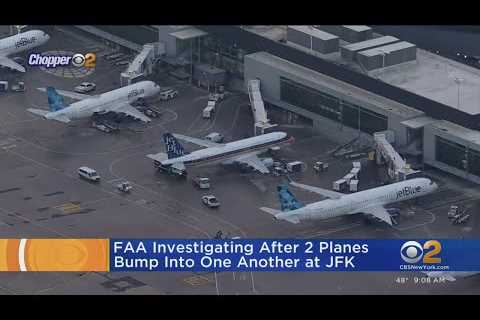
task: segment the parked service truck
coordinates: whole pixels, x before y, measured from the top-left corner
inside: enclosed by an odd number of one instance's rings
[[[209,100],[206,108],[204,108],[203,113],[203,118],[206,119],[210,119],[212,118],[215,111],[215,105],[216,105],[215,101],[213,101]]]

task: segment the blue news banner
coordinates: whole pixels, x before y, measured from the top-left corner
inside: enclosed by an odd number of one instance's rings
[[[218,240],[208,239],[110,239],[110,271],[181,271],[204,272],[245,271],[422,271],[480,271],[480,240],[426,239],[404,240],[377,239],[373,240],[335,240],[257,239]]]

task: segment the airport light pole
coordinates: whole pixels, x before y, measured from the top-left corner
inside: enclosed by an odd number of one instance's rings
[[[457,77],[455,77],[455,80],[454,80],[457,85],[457,109],[460,109],[460,88],[461,84],[464,79]]]
[[[191,69],[190,80],[190,84],[194,83],[193,82],[193,39],[190,39],[190,63]]]
[[[386,52],[381,49],[379,49],[379,51],[382,55],[382,68],[385,68],[385,60]]]

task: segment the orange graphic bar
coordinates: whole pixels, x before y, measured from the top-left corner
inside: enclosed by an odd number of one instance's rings
[[[0,239],[0,271],[33,271],[74,272],[85,272],[92,271],[105,272],[109,271],[109,239]]]

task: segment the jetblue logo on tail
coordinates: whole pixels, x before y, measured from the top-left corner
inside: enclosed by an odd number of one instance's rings
[[[415,187],[407,186],[405,187],[399,191],[397,191],[396,198],[398,199],[404,197],[411,196],[420,192],[422,187],[418,186]]]
[[[163,136],[164,142],[166,146],[166,148],[167,154],[169,159],[174,158],[180,157],[187,154],[187,153],[183,147],[176,139],[173,135],[169,133],[165,133]]]
[[[48,103],[49,105],[50,111],[54,112],[62,109],[66,107],[62,96],[59,95],[53,87],[48,87],[47,90]]]
[[[281,205],[281,210],[284,211],[288,211],[298,209],[304,206],[301,202],[299,202],[289,190],[287,186],[285,185],[281,185],[276,188],[278,189],[277,190],[278,194]]]

